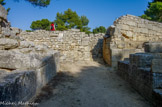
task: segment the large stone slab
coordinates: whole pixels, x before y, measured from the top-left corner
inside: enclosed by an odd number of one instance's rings
[[[46,85],[49,81],[51,81],[58,71],[59,69],[59,53],[57,52],[56,51],[53,55],[43,58],[42,63],[43,61],[44,65],[34,70],[14,70],[11,72],[6,72],[6,70],[0,70],[0,101],[11,102],[15,102],[13,103],[19,104],[19,102],[24,102],[29,101],[36,95],[40,92],[42,87]],[[16,106],[18,105],[13,105]],[[24,106],[23,104],[22,106]]]
[[[34,55],[36,56],[32,55],[26,55],[19,52],[9,51],[4,51],[0,50],[0,60],[1,58],[0,64],[0,68],[11,69],[15,70],[18,69],[23,69],[25,70],[30,69],[34,69],[38,67],[40,67],[41,63],[40,59],[38,59],[38,56]]]
[[[145,52],[156,53],[162,53],[162,42],[157,42],[153,43],[145,43]]]
[[[7,49],[13,49],[18,47],[19,46],[19,42],[18,41],[14,39],[2,38],[0,40],[0,49],[3,49],[1,50],[5,49],[9,50]]]
[[[47,84],[57,73],[59,70],[59,53],[55,53],[53,56],[53,58],[48,59],[45,66],[42,67],[36,70],[37,80],[37,84],[38,82],[37,86],[37,90],[38,90],[43,86]]]
[[[7,73],[0,76],[0,101],[13,102],[24,101],[28,101],[31,97],[35,95],[36,91],[36,84],[37,86],[36,80],[36,76],[34,72],[35,71],[15,71],[11,73]]]
[[[118,60],[119,61],[121,61],[125,59],[125,58],[129,58],[129,55],[135,53],[144,51],[140,49],[110,49],[110,50],[108,54],[111,58],[110,62],[111,61],[112,62],[111,66],[115,68],[117,67]]]
[[[41,56],[41,54],[35,54],[37,53],[33,54],[35,53],[31,54],[23,54],[19,52],[13,51],[4,51],[0,50],[0,60],[1,58],[0,64],[0,68],[11,69],[15,70],[17,69],[26,70],[30,70],[28,69],[33,70],[39,68],[40,68],[45,65],[46,65],[49,59],[53,59],[55,54],[57,54],[57,52],[53,52],[51,55]]]
[[[152,61],[152,65],[151,68],[153,73],[162,73],[162,59],[153,59]],[[162,81],[162,80],[161,79],[161,81]]]
[[[134,54],[130,54],[130,64],[136,66],[136,67],[140,67],[145,68],[150,67],[153,59],[154,58],[152,54],[141,53],[138,53]]]

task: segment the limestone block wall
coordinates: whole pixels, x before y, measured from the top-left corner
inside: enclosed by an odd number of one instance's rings
[[[37,45],[43,44],[48,46],[48,47],[59,51],[60,53],[60,61],[63,62],[74,62],[79,60],[84,61],[91,60],[102,57],[102,53],[103,37],[106,34],[92,34],[88,35],[83,32],[81,32],[77,29],[70,29],[72,30],[64,31],[49,31],[39,30],[32,32],[27,32],[25,31],[21,32],[20,37],[22,37],[26,39],[27,41],[31,41],[35,43]]]
[[[116,67],[117,65],[117,61],[122,60],[124,60],[124,58],[128,58],[130,53],[142,52],[144,51],[143,46],[145,42],[158,42],[162,41],[162,24],[160,23],[155,22],[146,20],[139,17],[130,15],[126,15],[119,18],[114,22],[114,25],[110,26],[107,31],[105,38],[104,36],[103,52],[103,56],[105,61],[111,66]]]

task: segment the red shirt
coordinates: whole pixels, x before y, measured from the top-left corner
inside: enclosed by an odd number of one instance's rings
[[[51,31],[55,31],[55,28],[53,22],[51,25]]]

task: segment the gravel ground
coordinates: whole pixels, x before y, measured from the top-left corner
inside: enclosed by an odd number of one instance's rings
[[[34,101],[39,103],[38,107],[151,107],[147,101],[138,94],[135,90],[131,88],[129,84],[116,75],[115,71],[114,71],[102,64],[95,62],[78,62],[80,63],[70,64],[65,64],[61,66],[61,70],[58,74],[47,86],[43,88],[41,94],[37,96],[36,100]]]

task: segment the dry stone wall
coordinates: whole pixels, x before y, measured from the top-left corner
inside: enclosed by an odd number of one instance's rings
[[[88,35],[83,32],[81,32],[77,29],[71,29],[67,31],[51,31],[37,30],[33,32],[27,32],[25,31],[21,32],[20,37],[22,37],[26,39],[27,41],[31,41],[35,43],[37,45],[43,44],[48,46],[48,47],[59,51],[60,53],[60,61],[63,62],[68,62],[83,61],[94,60],[98,58],[102,58],[102,54],[103,36],[106,35],[101,33],[99,34],[90,34]]]
[[[116,67],[117,65],[117,61],[122,60],[124,60],[124,58],[128,58],[131,53],[143,52],[144,50],[144,48],[143,47],[145,42],[158,42],[162,41],[162,24],[160,23],[155,22],[146,20],[139,17],[134,16],[130,15],[126,15],[119,18],[114,22],[114,25],[110,26],[107,31],[105,38],[104,36],[103,52],[103,56],[105,61],[111,66]]]

